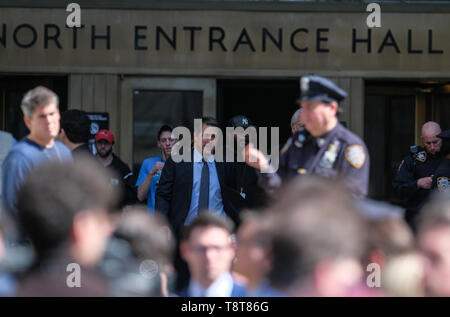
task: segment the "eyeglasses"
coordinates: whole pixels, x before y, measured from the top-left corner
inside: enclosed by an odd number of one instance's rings
[[[196,246],[191,246],[190,249],[194,252],[198,254],[206,254],[208,250],[210,250],[218,254],[222,253],[230,248],[230,246],[210,246],[194,245]]]

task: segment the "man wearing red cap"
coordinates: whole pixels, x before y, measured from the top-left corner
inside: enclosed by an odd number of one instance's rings
[[[110,130],[103,129],[98,132],[95,137],[95,147],[97,151],[96,157],[105,168],[110,168],[116,174],[111,180],[112,185],[120,186],[122,191],[122,197],[119,208],[136,203],[137,199],[137,195],[135,187],[136,179],[129,167],[113,153],[113,148],[115,141],[114,135]]]

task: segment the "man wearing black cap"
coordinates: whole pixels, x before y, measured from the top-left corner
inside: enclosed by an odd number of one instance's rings
[[[252,167],[238,160],[237,158],[240,153],[238,153],[238,134],[235,130],[234,136],[233,149],[227,148],[227,151],[233,150],[235,167],[237,178],[237,184],[236,188],[238,188],[243,199],[242,208],[255,208],[264,206],[266,199],[264,191],[257,186],[258,180],[257,171]],[[245,116],[241,115],[236,115],[229,120],[228,127],[232,127],[235,129],[240,127],[244,129],[244,133],[249,128],[255,128],[251,120]],[[249,144],[249,135],[245,134],[245,145]]]
[[[433,188],[437,189],[440,192],[450,192],[449,186],[450,172],[450,130],[447,130],[437,135],[437,137],[442,139],[442,143],[441,152],[443,159],[441,163],[435,172],[435,176],[433,180]]]
[[[357,198],[366,196],[368,192],[369,172],[369,157],[367,149],[363,141],[356,135],[340,124],[337,119],[338,103],[346,97],[347,93],[338,87],[331,81],[325,78],[316,76],[306,76],[301,78],[301,118],[305,125],[305,129],[295,133],[288,141],[280,156],[279,168],[277,173],[262,173],[261,184],[268,190],[281,186],[281,181],[286,181],[298,175],[309,175],[314,174],[329,179],[338,179],[343,181]],[[246,162],[251,166],[270,172],[270,166],[263,154],[250,145],[246,152]]]

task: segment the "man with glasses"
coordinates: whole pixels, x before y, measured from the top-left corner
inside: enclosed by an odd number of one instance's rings
[[[183,297],[241,297],[245,296],[245,287],[237,283],[234,280],[230,272],[233,260],[235,256],[235,244],[232,238],[233,225],[231,221],[225,218],[209,213],[201,213],[198,217],[194,219],[190,226],[185,228],[184,236],[180,246],[181,255],[188,265],[191,277],[187,288],[181,291],[179,295]]]

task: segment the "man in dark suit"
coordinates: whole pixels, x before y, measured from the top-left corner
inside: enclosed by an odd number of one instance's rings
[[[236,170],[234,164],[216,161],[213,154],[216,140],[210,132],[220,128],[215,118],[205,117],[202,120],[202,128],[201,133],[194,131],[194,145],[190,162],[183,161],[176,163],[171,156],[166,162],[156,192],[156,209],[166,216],[176,236],[179,237],[180,231],[194,220],[201,211],[208,210],[218,215],[231,218],[235,223],[239,223],[238,211],[243,199],[236,188]]]
[[[235,163],[217,162],[212,154],[214,150],[217,139],[210,133],[214,131],[218,132],[219,126],[215,118],[205,117],[202,121],[202,131],[194,131],[194,146],[189,161],[174,162],[174,155],[170,156],[166,162],[161,175],[155,198],[155,209],[165,215],[174,232],[176,238],[179,243],[183,229],[190,225],[200,212],[207,210],[217,215],[230,218],[238,225],[239,221],[238,210],[243,203],[243,199],[236,188],[237,181]],[[189,279],[189,271],[185,262],[177,251],[174,263],[178,276],[176,290],[184,289]]]

